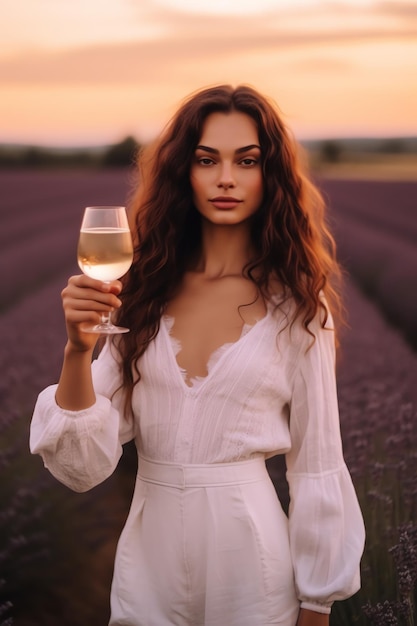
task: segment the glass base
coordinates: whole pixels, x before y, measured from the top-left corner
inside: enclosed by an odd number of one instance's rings
[[[105,335],[116,334],[120,334],[130,332],[130,329],[124,327],[116,326],[110,323],[102,323],[91,327],[83,328],[83,332],[99,334]]]

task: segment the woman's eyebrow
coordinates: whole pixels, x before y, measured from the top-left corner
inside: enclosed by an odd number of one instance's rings
[[[239,148],[235,150],[235,154],[240,154],[249,151],[253,149],[257,149],[260,150],[260,146],[256,144],[250,144],[250,145]],[[214,148],[202,145],[198,145],[195,150],[200,150],[213,154],[219,154],[219,150],[218,150]]]
[[[206,146],[202,145],[198,145],[196,148],[196,150],[201,150],[210,153],[215,154],[219,154],[219,151],[216,149]]]
[[[252,145],[245,146],[236,150],[236,154],[238,154],[250,151],[254,149],[258,149],[259,150],[261,149],[259,145],[255,144],[250,144]]]

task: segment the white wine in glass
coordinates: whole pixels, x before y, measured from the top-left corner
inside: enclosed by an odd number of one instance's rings
[[[77,255],[79,267],[86,275],[104,282],[110,282],[123,276],[130,268],[133,258],[133,244],[125,207],[121,206],[92,206],[85,209],[80,232]],[[101,317],[101,323],[83,330],[101,334],[115,334],[128,332],[129,329],[113,325],[111,321],[111,314],[102,312]]]

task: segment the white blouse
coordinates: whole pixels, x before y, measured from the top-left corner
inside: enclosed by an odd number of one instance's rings
[[[297,593],[302,607],[328,614],[333,601],[352,596],[360,587],[359,565],[364,543],[364,529],[362,517],[352,482],[343,458],[336,389],[334,336],[330,320],[324,330],[316,319],[310,326],[315,336],[315,343],[297,320],[292,326],[288,323],[289,307],[276,309],[270,304],[266,316],[253,326],[245,329],[238,341],[222,347],[209,364],[207,376],[188,384],[176,361],[177,348],[170,337],[171,320],[163,316],[159,332],[139,361],[141,379],[133,393],[133,420],[123,414],[123,392],[118,391],[121,380],[117,351],[111,343],[107,344],[93,365],[93,380],[97,399],[93,407],[77,412],[61,409],[55,402],[56,385],[50,386],[39,395],[31,424],[30,445],[32,453],[40,453],[46,466],[57,479],[75,491],[88,490],[107,478],[115,469],[122,453],[122,444],[134,439],[140,456],[150,459],[187,464],[224,463],[285,454],[290,492],[289,530]]]

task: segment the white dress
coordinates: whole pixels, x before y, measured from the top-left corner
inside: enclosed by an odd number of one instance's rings
[[[139,454],[139,473],[129,515],[118,545],[112,589],[112,626],[265,626],[269,624],[294,626],[300,606],[328,614],[333,602],[353,595],[360,587],[359,566],[364,544],[364,525],[354,489],[343,458],[336,391],[334,334],[330,327],[322,330],[316,319],[311,326],[316,341],[298,323],[288,324],[289,311],[269,306],[266,316],[244,332],[237,342],[224,346],[211,361],[207,376],[188,386],[176,360],[176,347],[170,335],[171,320],[162,316],[160,331],[138,363],[142,377],[133,394],[134,420],[123,416],[123,393],[119,392],[120,374],[115,347],[108,343],[92,367],[97,402],[86,410],[75,412],[61,409],[55,402],[55,386],[48,387],[39,396],[32,420],[30,440],[31,452],[41,454],[47,467],[58,480],[76,491],[86,491],[108,477],[118,465],[123,444],[134,438]],[[290,496],[289,519],[284,515],[264,466],[264,459],[285,453]]]

